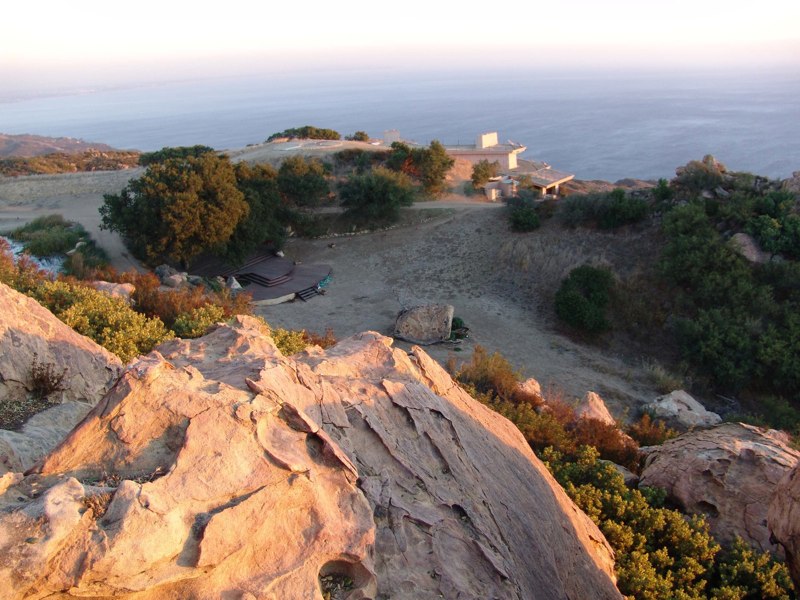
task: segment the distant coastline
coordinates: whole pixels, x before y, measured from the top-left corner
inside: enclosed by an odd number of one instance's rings
[[[675,165],[712,153],[735,170],[753,171],[773,177],[786,177],[800,168],[800,81],[787,77],[668,77],[598,76],[537,74],[532,72],[452,74],[368,74],[360,72],[303,78],[285,76],[224,78],[95,91],[81,95],[49,96],[4,103],[0,119],[0,131],[98,140],[114,147],[147,151],[170,145],[206,144],[222,150],[261,142],[272,132],[307,123],[351,133],[362,129],[379,138],[386,129],[398,129],[403,137],[424,143],[436,138],[450,144],[473,139],[476,131],[498,130],[502,139],[512,139],[529,147],[524,158],[544,160],[586,179],[616,180],[628,177],[647,179],[672,176]]]

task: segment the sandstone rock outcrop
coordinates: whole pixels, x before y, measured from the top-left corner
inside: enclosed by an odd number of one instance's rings
[[[687,433],[666,442],[660,447],[650,448],[639,484],[664,488],[670,497],[689,513],[706,514],[712,531],[717,538],[724,542],[730,542],[738,534],[757,549],[773,551],[779,550],[771,541],[767,525],[767,509],[778,484],[783,476],[797,465],[800,453],[788,446],[785,434],[774,430],[767,430],[744,424],[726,423],[710,429]]]
[[[420,345],[427,345],[444,341],[449,338],[451,331],[454,309],[453,305],[431,304],[407,309],[400,312],[397,317],[394,329],[394,337]]]
[[[800,171],[795,171],[792,173],[792,177],[786,179],[782,181],[782,188],[787,191],[797,194],[800,194]]]
[[[601,397],[595,392],[590,391],[585,394],[583,398],[578,404],[576,408],[576,416],[579,418],[592,419],[600,421],[609,425],[616,426],[616,422]]]
[[[94,288],[113,297],[119,297],[129,302],[131,296],[135,291],[134,285],[130,283],[118,283],[103,281],[94,281],[90,283]]]
[[[16,432],[0,429],[0,474],[10,470],[22,470],[29,467],[57,444],[66,434],[103,396],[122,368],[120,360],[88,338],[80,335],[60,321],[34,300],[0,283],[0,403],[3,414],[16,415],[17,411],[11,407],[24,406],[31,394],[32,365],[49,366],[56,375],[67,369],[68,385],[61,391],[55,392],[49,400],[54,404],[60,404],[40,414],[21,431]],[[18,426],[17,419],[9,417],[8,426]]]
[[[796,588],[800,588],[800,466],[796,466],[788,472],[776,487],[769,506],[767,518],[768,526],[774,540],[784,549],[787,563],[789,568]]]
[[[647,410],[652,412],[653,416],[666,422],[669,427],[682,431],[697,428],[711,427],[722,422],[721,417],[717,414],[709,411],[701,404],[686,392],[682,390],[676,390],[653,401],[646,406]]]
[[[391,347],[391,339],[369,332],[344,340],[327,351],[316,349],[292,358],[282,357],[256,320],[243,317],[196,340],[174,340],[129,365],[117,384],[72,433],[22,480],[3,478],[0,500],[0,587],[8,597],[91,597],[180,598],[321,599],[320,577],[347,576],[351,582],[348,598],[516,598],[520,599],[621,598],[613,583],[612,552],[599,530],[565,495],[511,423],[469,397],[418,347],[407,353]]]
[[[100,399],[121,368],[119,359],[88,338],[81,335],[57,319],[36,301],[0,283],[0,378],[0,403],[26,395],[29,383],[30,369],[35,353],[40,364],[52,364],[56,371],[68,368],[69,386],[61,394],[61,399],[87,402],[94,404]]]

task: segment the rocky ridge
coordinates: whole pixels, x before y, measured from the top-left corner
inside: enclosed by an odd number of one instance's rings
[[[639,485],[663,488],[685,512],[706,515],[712,532],[721,542],[730,543],[737,535],[759,550],[774,552],[780,550],[771,539],[767,524],[767,511],[780,480],[798,464],[800,453],[789,446],[786,434],[739,423],[726,423],[707,429],[690,432],[649,449]]]
[[[392,348],[390,339],[368,332],[345,340],[327,351],[317,349],[292,358],[282,357],[257,320],[241,317],[195,341],[174,340],[129,365],[113,388],[64,441],[25,476],[8,476],[2,480],[0,500],[0,584],[14,599],[57,594],[61,597],[212,598],[322,598],[319,579],[340,576],[349,582],[348,598],[621,598],[613,583],[613,558],[609,546],[595,525],[569,500],[511,423],[473,400],[419,347],[408,353]]]

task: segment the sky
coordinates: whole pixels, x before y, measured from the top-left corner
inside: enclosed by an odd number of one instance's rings
[[[274,1],[139,0],[130,3],[90,0],[42,0],[10,3],[3,7],[3,30],[0,39],[0,94],[12,88],[81,85],[302,69],[369,68],[400,69],[463,69],[473,67],[607,68],[772,67],[800,71],[800,0],[762,0],[758,2],[703,0],[663,0],[657,3],[640,0],[553,0],[547,3],[536,0],[484,3],[419,0],[381,2],[374,0]]]

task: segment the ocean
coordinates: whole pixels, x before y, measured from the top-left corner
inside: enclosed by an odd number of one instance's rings
[[[446,143],[471,143],[479,132],[498,131],[501,141],[511,140],[528,146],[524,158],[543,160],[582,179],[671,178],[676,167],[711,153],[730,168],[776,177],[786,177],[800,168],[800,78],[797,73],[560,73],[518,69],[489,72],[352,71],[228,77],[102,89],[0,102],[0,132],[76,137],[122,148],[152,150],[171,145],[205,144],[218,149],[236,148],[264,141],[272,132],[308,124],[336,129],[345,135],[361,129],[378,138],[388,129],[397,129],[404,138],[426,144],[434,138]]]

